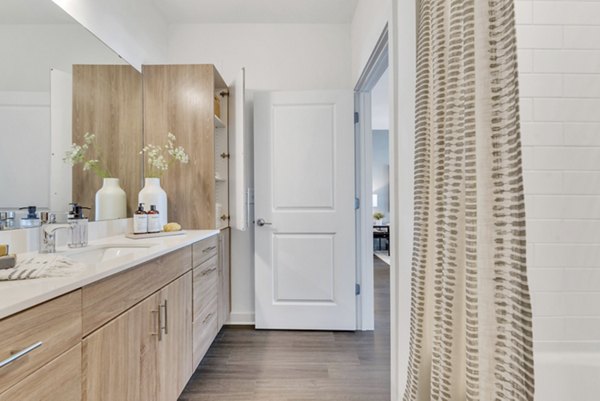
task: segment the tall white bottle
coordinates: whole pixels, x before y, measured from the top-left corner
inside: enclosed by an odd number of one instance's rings
[[[138,203],[143,203],[146,205],[155,205],[160,217],[160,224],[161,230],[168,222],[168,208],[167,195],[160,185],[160,178],[145,178],[145,187],[139,192],[138,199]]]
[[[126,193],[120,186],[118,178],[104,178],[102,188],[95,194],[95,220],[109,220],[113,219],[126,218]]]

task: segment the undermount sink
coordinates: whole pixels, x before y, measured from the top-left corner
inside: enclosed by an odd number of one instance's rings
[[[88,264],[95,264],[126,256],[143,256],[146,250],[156,245],[152,243],[146,243],[144,244],[112,244],[94,245],[79,249],[66,251],[63,254],[64,256],[74,260]]]

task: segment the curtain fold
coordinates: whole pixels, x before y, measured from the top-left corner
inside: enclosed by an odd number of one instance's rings
[[[534,380],[530,298],[527,278],[524,204],[519,117],[519,99],[513,0],[416,0],[418,5],[415,158],[415,225],[413,255],[409,371],[404,401],[463,400],[494,401],[533,400]]]

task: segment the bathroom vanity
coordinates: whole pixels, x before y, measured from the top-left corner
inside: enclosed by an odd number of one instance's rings
[[[147,247],[93,264],[73,276],[0,283],[0,401],[39,401],[80,401],[175,401],[214,340],[229,313],[228,230],[187,231],[186,235],[144,240],[128,240],[121,236],[99,241],[107,250],[110,246],[125,248],[129,244],[145,243]]]

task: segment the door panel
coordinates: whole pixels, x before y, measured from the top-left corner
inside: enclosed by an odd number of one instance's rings
[[[255,226],[255,283],[256,328],[285,329],[355,330],[356,326],[355,297],[356,272],[355,268],[354,179],[354,142],[352,93],[348,91],[258,93],[255,97],[255,197],[257,222],[262,218],[266,224]]]
[[[193,374],[192,358],[192,273],[188,272],[183,276],[167,286],[160,291],[160,305],[159,309],[162,314],[161,321],[164,327],[158,349],[159,401],[175,401],[184,388],[189,378]]]

